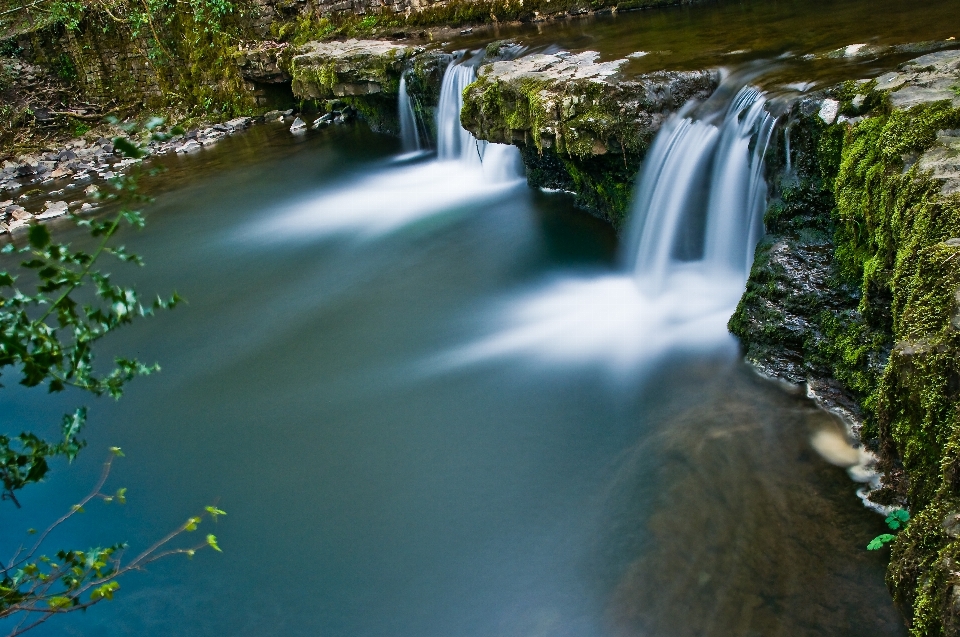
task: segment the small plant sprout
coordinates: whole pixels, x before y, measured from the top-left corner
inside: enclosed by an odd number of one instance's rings
[[[903,509],[895,509],[886,517],[885,522],[890,529],[896,531],[901,529],[907,524],[910,519],[909,512]],[[878,550],[895,539],[895,534],[885,533],[874,538],[867,546],[867,550]]]

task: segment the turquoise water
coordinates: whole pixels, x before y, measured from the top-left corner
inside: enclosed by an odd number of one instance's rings
[[[353,230],[284,232],[292,212],[408,168],[388,163],[398,142],[355,129],[337,129],[294,142],[283,128],[262,127],[198,157],[171,159],[171,182],[149,209],[147,231],[123,239],[146,257],[147,268],[126,275],[146,292],[178,290],[189,304],[120,333],[107,348],[163,363],[162,374],[135,382],[120,403],[92,403],[88,448],[74,467],[56,466],[49,482],[23,494],[24,510],[7,509],[7,530],[38,526],[77,499],[92,484],[110,444],[125,449],[110,484],[129,487],[129,503],[121,509],[96,506],[58,538],[64,546],[125,540],[138,549],[212,501],[230,514],[213,528],[225,553],[162,561],[124,579],[118,599],[70,620],[49,622],[37,635],[573,635],[900,635],[904,632],[883,585],[884,557],[863,548],[883,527],[881,518],[861,507],[846,472],[821,460],[807,442],[813,433],[839,425],[802,398],[757,377],[740,363],[732,339],[707,352],[668,355],[646,373],[609,367],[604,354],[550,364],[523,354],[452,367],[437,361],[498,327],[497,308],[560,277],[599,277],[614,272],[616,240],[608,226],[572,208],[566,196],[531,192],[522,183],[446,207],[381,234]],[[9,388],[4,418],[44,430],[80,398]]]

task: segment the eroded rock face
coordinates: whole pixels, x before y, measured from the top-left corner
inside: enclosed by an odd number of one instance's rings
[[[516,60],[495,62],[479,67],[477,81],[466,90],[461,120],[464,127],[480,139],[503,143],[534,144],[538,149],[554,148],[560,153],[580,157],[617,152],[643,152],[665,119],[692,98],[705,99],[717,86],[720,76],[716,71],[661,72],[628,79],[618,75],[627,59],[599,62],[597,52],[534,54]]]
[[[351,39],[344,42],[310,42],[296,50],[291,56],[289,71],[295,96],[308,99],[328,99],[339,97],[372,95],[381,93],[394,94],[398,92],[399,80],[406,61],[417,52],[422,50],[385,41]]]
[[[270,42],[263,42],[252,48],[240,49],[237,54],[237,64],[244,79],[262,84],[276,84],[288,82],[292,79],[282,67],[283,63],[280,58],[289,47],[285,44]]]
[[[620,74],[626,59],[600,62],[596,52],[560,53],[540,54],[482,65],[478,70],[478,79],[465,90],[461,124],[480,139],[517,145],[521,150],[530,186],[575,192],[579,206],[612,222],[617,228],[624,223],[643,156],[663,122],[692,98],[706,99],[720,82],[716,71],[666,72],[630,77]]]

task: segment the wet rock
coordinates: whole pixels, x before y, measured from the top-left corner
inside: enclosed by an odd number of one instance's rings
[[[818,114],[819,118],[824,122],[828,124],[833,124],[837,117],[839,110],[840,103],[836,100],[832,99],[825,99],[822,104]]]
[[[950,50],[927,54],[902,65],[898,78],[901,86],[890,94],[890,102],[893,107],[899,109],[906,109],[920,104],[944,100],[951,100],[954,107],[960,107],[960,94],[953,88],[957,85],[960,62],[960,51]]]
[[[248,117],[240,117],[228,121],[224,124],[231,129],[230,130],[234,132],[247,128],[252,122],[252,118]]]
[[[333,120],[335,116],[333,113],[327,113],[318,118],[313,122],[312,127],[313,129],[317,129],[323,126],[330,124]]]
[[[919,166],[921,170],[929,171],[933,178],[942,182],[941,191],[942,195],[949,195],[960,191],[960,131],[956,130],[939,131],[935,143],[919,157]]]
[[[179,148],[177,152],[181,154],[186,154],[194,152],[199,151],[202,147],[200,143],[194,139],[188,141]]]
[[[65,215],[68,211],[69,207],[66,201],[55,201],[51,202],[49,201],[45,203],[45,210],[35,217],[39,220],[46,220]]]
[[[23,207],[18,205],[15,205],[7,208],[7,213],[11,219],[16,220],[28,220],[32,218],[32,215],[26,211]]]
[[[25,219],[21,220],[12,220],[7,223],[7,228],[8,232],[12,234],[17,231],[25,229],[29,227],[29,221]]]
[[[301,119],[298,116],[294,121],[290,127],[290,132],[295,134],[304,132],[307,130],[307,126],[305,122]]]

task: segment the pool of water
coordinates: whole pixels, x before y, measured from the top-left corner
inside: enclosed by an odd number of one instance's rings
[[[583,323],[549,343],[564,351],[563,338],[581,344],[576,356],[553,358],[534,348],[464,358],[463,350],[505,328],[504,310],[561,282],[617,277],[617,240],[609,227],[573,208],[568,196],[531,191],[519,180],[482,183],[460,168],[446,174],[432,162],[396,164],[397,141],[347,126],[293,139],[282,126],[263,126],[197,156],[168,158],[163,189],[155,181],[146,231],[121,238],[148,261],[144,270],[116,272],[148,293],[178,290],[189,303],[115,335],[103,354],[126,353],[163,364],[162,374],[136,381],[119,403],[25,390],[7,383],[4,422],[47,432],[78,400],[90,404],[89,447],[72,467],[56,465],[49,480],[23,494],[23,510],[5,509],[5,548],[76,501],[93,484],[109,445],[125,449],[110,484],[130,488],[126,507],[95,506],[57,537],[56,546],[83,546],[125,539],[135,552],[211,502],[229,513],[213,528],[225,553],[165,560],[124,579],[117,599],[66,621],[50,621],[36,635],[518,636],[905,635],[883,584],[884,556],[863,549],[883,529],[882,518],[863,508],[845,471],[820,459],[808,441],[820,431],[842,432],[840,424],[794,392],[758,377],[743,365],[732,337],[706,348],[671,350],[639,365],[623,365],[617,340],[580,340],[598,326]],[[406,206],[409,213],[395,223],[380,223],[383,211]],[[616,295],[594,299],[617,315]],[[411,206],[410,197],[433,201]]]

